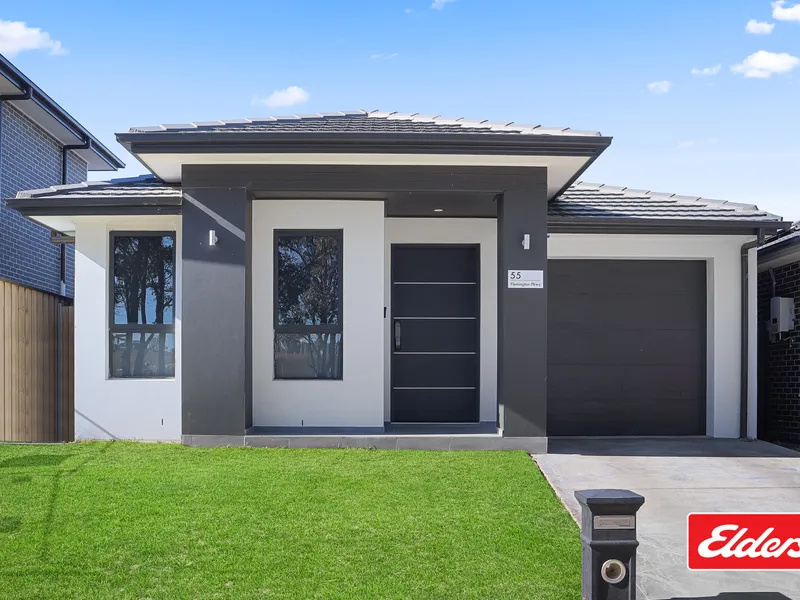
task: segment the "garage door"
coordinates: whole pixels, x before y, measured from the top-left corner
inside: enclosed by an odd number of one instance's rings
[[[548,436],[596,435],[705,435],[706,371],[706,268],[703,261],[549,260],[548,266]]]

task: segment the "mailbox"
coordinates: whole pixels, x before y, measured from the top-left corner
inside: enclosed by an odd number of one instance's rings
[[[636,600],[636,578],[635,561],[638,544],[636,533],[636,513],[645,501],[644,497],[628,490],[582,490],[574,493],[582,508],[581,523],[582,558],[582,600]]]

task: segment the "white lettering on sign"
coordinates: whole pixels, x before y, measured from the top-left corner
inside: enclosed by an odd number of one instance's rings
[[[533,289],[544,289],[544,276],[542,270],[508,270],[508,288]]]

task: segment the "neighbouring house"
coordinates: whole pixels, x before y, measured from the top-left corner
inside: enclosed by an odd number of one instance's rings
[[[758,437],[767,441],[800,446],[800,342],[795,325],[800,319],[796,312],[800,307],[800,232],[796,225],[770,239],[758,250],[758,313],[759,337]]]
[[[34,220],[76,239],[76,436],[181,441],[188,444],[351,445],[544,449],[549,436],[596,435],[703,435],[728,438],[755,434],[756,258],[758,240],[789,225],[755,206],[577,182],[612,141],[600,133],[399,113],[350,112],[135,128],[116,137],[152,174],[141,178],[21,191],[10,204]]]
[[[0,198],[9,198],[24,190],[62,184],[74,184],[87,180],[87,171],[115,171],[125,165],[79,123],[4,57],[0,54]],[[56,295],[73,297],[74,248],[56,236],[54,245],[50,228],[27,219],[0,200],[0,278]]]

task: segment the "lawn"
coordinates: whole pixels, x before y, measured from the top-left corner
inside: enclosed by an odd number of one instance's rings
[[[35,599],[360,599],[580,599],[580,547],[578,530],[530,458],[523,452],[458,452],[351,450],[300,450],[233,448],[203,449],[164,444],[99,442],[48,446],[0,446],[0,597]]]

